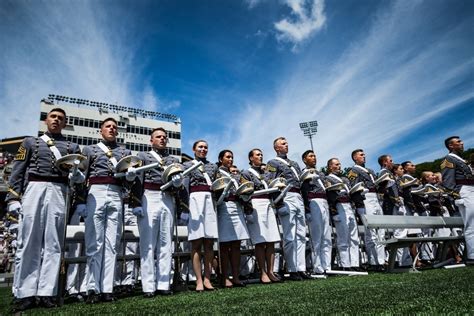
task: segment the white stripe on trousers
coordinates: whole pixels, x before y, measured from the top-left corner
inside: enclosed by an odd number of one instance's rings
[[[337,235],[337,239],[336,242],[340,260],[339,265],[346,268],[351,267],[359,267],[359,245],[358,228],[353,209],[349,203],[337,203],[336,205],[340,221],[334,221]]]
[[[331,270],[332,240],[331,233],[332,227],[331,229],[329,210],[327,200],[319,198],[310,200],[311,222],[307,224],[309,226],[312,245],[312,252],[313,272],[320,273]]]

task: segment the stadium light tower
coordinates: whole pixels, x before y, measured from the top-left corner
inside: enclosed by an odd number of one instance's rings
[[[312,139],[313,136],[316,135],[317,131],[317,127],[318,125],[317,121],[311,121],[307,122],[303,122],[298,125],[300,125],[300,129],[303,131],[304,135],[305,136],[309,137],[311,146],[311,150],[313,150],[314,151]]]

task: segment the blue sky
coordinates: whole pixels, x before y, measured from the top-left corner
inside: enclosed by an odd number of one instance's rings
[[[182,119],[183,151],[191,155],[191,144],[201,138],[209,140],[211,160],[216,160],[219,151],[226,148],[233,149],[238,167],[247,167],[247,152],[254,147],[263,148],[265,161],[274,156],[272,141],[279,136],[286,136],[290,145],[290,157],[301,163],[300,154],[310,147],[309,140],[302,135],[298,122],[317,120],[320,127],[314,141],[320,167],[331,157],[339,157],[345,166],[351,165],[350,154],[354,148],[364,148],[368,156],[368,166],[377,169],[376,158],[383,153],[391,154],[396,162],[407,160],[421,162],[441,157],[445,152],[443,141],[448,135],[459,134],[465,142],[465,148],[474,147],[474,2],[469,0],[335,1],[322,0],[134,1],[42,1],[2,0],[0,4],[0,105],[2,110],[0,138],[36,133],[40,99],[51,93],[177,114]]]

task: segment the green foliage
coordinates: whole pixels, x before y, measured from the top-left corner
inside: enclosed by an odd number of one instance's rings
[[[323,280],[319,279],[301,282],[286,282],[281,284],[263,285],[250,285],[245,288],[231,289],[202,293],[184,292],[167,297],[159,296],[153,299],[145,299],[140,295],[122,299],[114,303],[103,303],[95,305],[80,303],[69,304],[62,307],[48,310],[40,308],[29,311],[25,314],[38,315],[56,314],[67,315],[99,315],[103,314],[132,315],[171,314],[169,315],[198,314],[319,314],[323,315],[332,314],[382,314],[386,315],[399,314],[423,314],[427,315],[440,314],[471,314],[474,303],[472,296],[472,281],[474,277],[474,266],[468,268],[427,270],[417,274],[409,273],[392,274],[376,273],[357,277],[336,276]],[[9,293],[10,289],[0,289],[0,314],[7,315],[11,298]]]

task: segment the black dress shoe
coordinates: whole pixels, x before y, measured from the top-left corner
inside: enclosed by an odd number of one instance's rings
[[[99,294],[98,294],[93,291],[89,291],[88,294],[87,298],[85,302],[87,304],[96,304],[100,302],[100,298]]]
[[[115,296],[111,293],[102,293],[102,298],[101,298],[103,302],[112,302],[117,300]]]
[[[302,279],[298,272],[291,272],[288,277],[287,280],[294,281],[302,281]]]
[[[36,301],[35,297],[28,297],[26,298],[16,299],[13,305],[12,312],[13,313],[21,312],[34,307],[36,306]]]
[[[303,271],[302,271],[298,272],[298,273],[302,280],[307,280],[311,279],[311,276],[307,273]]]
[[[170,290],[157,290],[156,293],[157,295],[166,296],[171,295],[174,293]]]
[[[40,305],[46,308],[52,308],[57,307],[57,305],[55,301],[54,297],[44,296],[45,297],[40,297]]]
[[[242,282],[236,283],[232,282],[232,287],[246,287],[246,283],[245,283],[241,281]]]
[[[152,292],[145,292],[143,296],[145,298],[152,298],[156,295]]]

